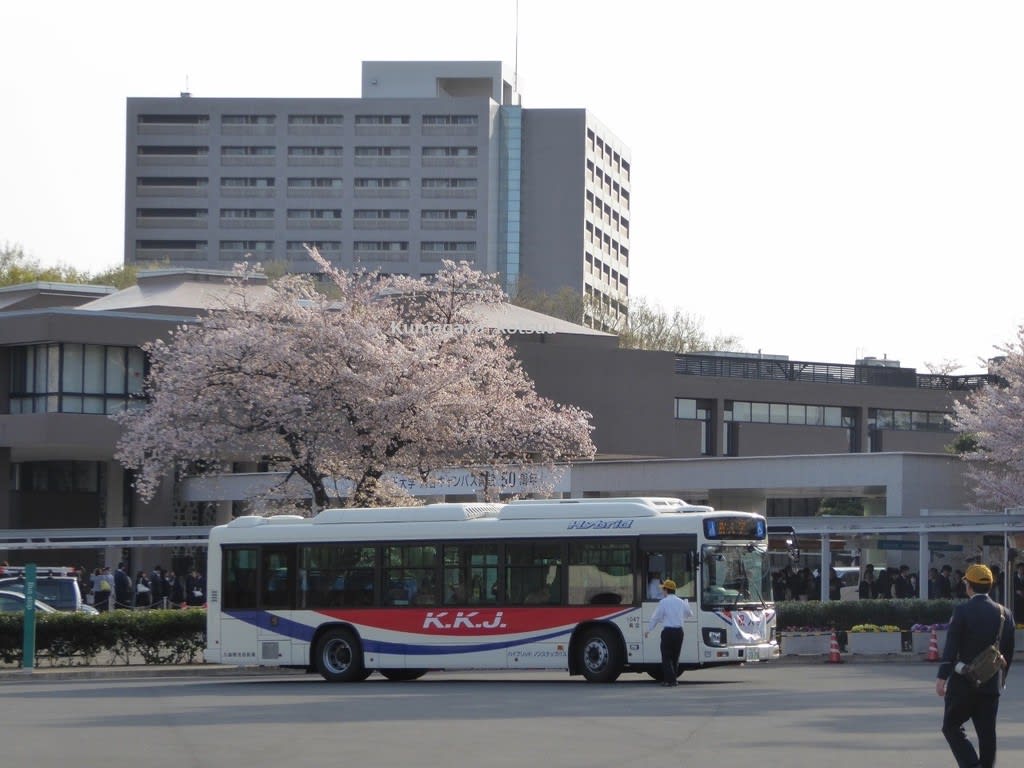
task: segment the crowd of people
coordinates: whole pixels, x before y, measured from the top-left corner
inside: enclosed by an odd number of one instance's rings
[[[868,564],[863,567],[858,593],[859,599],[909,598],[925,597],[929,599],[967,599],[964,571],[946,564],[938,568],[930,568],[924,594],[917,575],[906,565],[895,568],[883,568]],[[821,594],[821,578],[818,569],[798,568],[791,565],[772,573],[775,600],[818,600]],[[1024,561],[1016,565],[1011,585],[1011,595],[1004,594],[1004,575],[998,565],[989,566],[993,576],[993,583],[989,594],[994,601],[1011,608],[1017,616],[1024,615]],[[829,589],[830,599],[840,600],[840,579],[832,569]]]
[[[205,579],[198,569],[192,569],[183,580],[172,570],[166,570],[159,564],[150,571],[138,570],[133,579],[122,561],[114,571],[108,566],[95,568],[91,575],[84,567],[79,570],[79,582],[84,599],[102,612],[110,608],[123,609],[158,607],[174,608],[205,605],[206,600],[206,586]]]

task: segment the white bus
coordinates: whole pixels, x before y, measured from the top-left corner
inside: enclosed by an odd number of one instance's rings
[[[207,662],[307,668],[332,681],[363,681],[376,670],[390,680],[412,680],[433,669],[561,669],[592,682],[611,682],[626,670],[661,677],[658,631],[645,641],[642,632],[657,603],[647,596],[651,578],[672,578],[696,611],[685,623],[681,670],[770,659],[778,656],[765,519],[757,514],[716,511],[669,498],[526,500],[507,504],[447,503],[408,508],[326,509],[313,518],[243,516],[212,530],[209,541]]]

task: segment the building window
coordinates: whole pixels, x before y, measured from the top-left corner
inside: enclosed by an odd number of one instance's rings
[[[221,177],[221,188],[271,188],[275,186],[275,179],[271,177]]]
[[[475,189],[477,186],[477,179],[473,178],[422,178],[421,183],[422,189]]]
[[[198,189],[207,187],[208,183],[208,177],[139,177],[136,181],[138,188],[159,187],[189,189]]]
[[[220,211],[220,218],[225,219],[273,219],[274,209],[248,209],[222,208]]]
[[[363,158],[400,157],[409,157],[410,153],[410,147],[404,146],[357,146],[355,149],[355,156]]]
[[[97,493],[99,489],[100,463],[91,461],[34,461],[30,462],[11,463],[11,490],[22,492],[72,493]]]
[[[355,178],[355,187],[360,188],[377,188],[400,189],[408,189],[411,181],[407,178]]]
[[[472,252],[476,250],[476,244],[472,241],[423,241],[421,244],[421,250],[425,252],[443,252],[447,253]]]
[[[181,115],[167,114],[139,114],[136,122],[141,125],[186,125],[199,126],[208,125],[210,120],[209,115],[194,115],[185,114]]]
[[[355,120],[355,124],[359,126],[384,126],[407,125],[411,124],[409,115],[356,115]]]
[[[288,115],[288,124],[296,126],[305,125],[305,126],[324,125],[342,125],[344,120],[343,115],[337,114],[323,114],[319,115]]]
[[[948,415],[944,412],[924,411],[915,411],[873,408],[868,410],[868,430],[922,431],[937,432],[953,432],[954,428]]]
[[[221,251],[226,250],[252,252],[270,252],[273,250],[274,242],[265,240],[221,240],[219,244]]]
[[[713,455],[712,434],[712,425],[713,403],[711,399],[675,398],[675,418],[683,420],[694,420],[700,423],[699,451],[701,455]]]
[[[353,211],[353,219],[370,220],[408,220],[410,211],[402,209],[357,209]]]
[[[422,125],[427,126],[473,126],[478,125],[479,120],[477,115],[424,115],[422,118]]]
[[[311,177],[307,178],[297,177],[290,177],[287,181],[288,189],[321,189],[328,188],[339,189],[343,187],[343,179],[336,177]]]
[[[477,211],[470,209],[460,209],[456,210],[448,209],[425,209],[421,211],[421,219],[426,220],[472,221],[477,219]]]
[[[422,157],[476,157],[478,153],[477,147],[468,147],[443,146],[439,147],[423,147],[422,152]]]
[[[139,218],[164,219],[205,219],[207,216],[207,209],[197,209],[189,208],[185,209],[169,208],[138,208],[135,215]]]
[[[354,252],[378,252],[382,251],[399,252],[404,252],[408,251],[409,244],[405,241],[354,241],[353,246]]]
[[[339,157],[343,156],[343,147],[339,146],[288,146],[288,157]]]
[[[209,152],[209,146],[156,146],[147,145],[138,147],[137,154],[142,157],[159,156],[188,157],[200,157],[207,156]]]
[[[302,219],[331,220],[340,219],[342,216],[342,209],[287,209],[287,217],[290,219]]]
[[[274,156],[275,152],[275,147],[271,146],[222,146],[221,151],[222,157],[264,156]]]
[[[222,125],[260,125],[271,126],[275,124],[275,115],[222,115],[221,122]]]
[[[855,427],[857,409],[852,407],[824,406],[801,404],[773,403],[734,401],[725,401],[725,420],[733,422],[746,422],[849,428]]]
[[[286,248],[289,256],[300,255],[307,256],[306,246],[313,248],[319,251],[321,255],[325,255],[329,254],[336,255],[341,253],[342,249],[342,245],[340,241],[287,241]]]
[[[40,413],[49,412],[110,414],[141,405],[146,365],[144,354],[140,348],[64,343],[13,347],[11,354],[10,413]]]

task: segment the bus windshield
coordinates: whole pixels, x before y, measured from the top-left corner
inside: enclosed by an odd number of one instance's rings
[[[707,544],[703,546],[701,559],[702,603],[704,607],[714,608],[729,607],[762,607],[772,599],[771,588],[771,574],[767,554],[767,548],[763,543],[755,544]]]

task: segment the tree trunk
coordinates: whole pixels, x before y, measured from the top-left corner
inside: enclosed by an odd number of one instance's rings
[[[383,471],[379,469],[367,469],[360,478],[353,493],[351,505],[354,507],[374,507],[378,500],[378,486],[380,478],[383,476]]]

